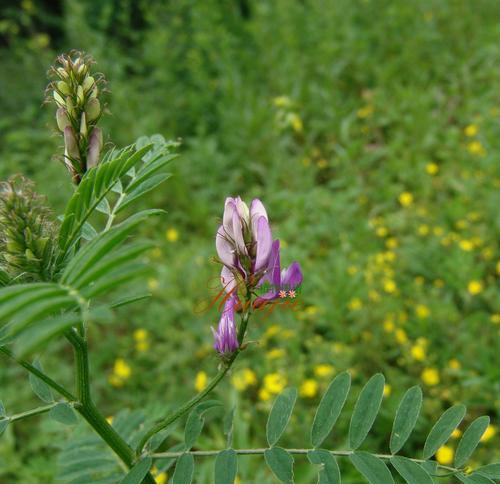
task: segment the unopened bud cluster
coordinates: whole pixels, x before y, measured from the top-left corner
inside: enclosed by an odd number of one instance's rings
[[[51,68],[51,73],[55,80],[49,84],[49,89],[58,108],[56,114],[57,125],[64,137],[65,152],[64,157],[64,162],[72,176],[74,182],[78,184],[87,170],[98,164],[103,142],[102,131],[96,125],[102,113],[102,107],[99,99],[100,89],[104,83],[102,77],[97,78],[91,75],[92,59],[78,52],[58,56],[55,66]]]
[[[57,228],[52,220],[51,214],[42,197],[36,194],[33,188],[33,183],[23,177],[17,176],[6,182],[0,183],[0,270],[18,282],[27,282],[43,280],[48,280],[48,268],[56,250],[56,238]]]

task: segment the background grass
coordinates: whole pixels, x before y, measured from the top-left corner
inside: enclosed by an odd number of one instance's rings
[[[414,454],[442,410],[458,401],[468,405],[471,416],[488,413],[494,423],[475,458],[477,465],[498,458],[499,365],[498,360],[499,301],[498,296],[499,165],[500,7],[497,1],[272,0],[264,2],[69,0],[60,3],[25,0],[16,5],[1,7],[0,34],[0,177],[19,172],[34,178],[58,214],[71,191],[69,176],[52,155],[61,155],[61,140],[54,134],[53,107],[42,107],[46,71],[58,53],[75,47],[91,54],[109,81],[108,114],[102,122],[109,144],[129,145],[140,135],[158,133],[182,141],[180,158],[172,165],[174,175],[146,204],[167,209],[168,214],[142,230],[158,243],[150,258],[155,272],[146,283],[154,298],[118,312],[114,324],[91,329],[93,383],[99,403],[110,416],[125,407],[162,411],[189,397],[216,369],[210,326],[218,323],[216,309],[199,314],[199,303],[212,294],[219,267],[213,261],[215,232],[226,196],[259,197],[267,205],[275,237],[282,239],[284,264],[299,260],[305,276],[299,313],[283,311],[253,318],[249,338],[255,341],[237,363],[232,378],[221,385],[216,396],[239,407],[234,443],[240,446],[263,446],[265,417],[274,393],[286,382],[302,389],[286,444],[303,446],[320,395],[335,372],[350,369],[357,389],[377,370],[387,375],[387,396],[367,447],[385,452],[392,416],[404,389],[421,382],[427,399],[415,436],[405,449]],[[69,431],[46,419],[36,419],[11,427],[0,443],[0,481],[25,484],[53,482],[58,443]],[[3,361],[0,371],[1,397],[8,409],[19,411],[35,403],[23,372]],[[43,357],[46,366],[63,381],[71,378],[71,354],[63,344],[53,344]],[[273,481],[260,459],[241,459],[241,482]],[[210,449],[223,445],[220,417],[213,415],[199,445]],[[329,447],[343,447],[348,420],[342,419],[339,430],[326,441]],[[315,482],[311,468],[298,459],[297,482]],[[200,466],[196,482],[210,482],[210,462]]]

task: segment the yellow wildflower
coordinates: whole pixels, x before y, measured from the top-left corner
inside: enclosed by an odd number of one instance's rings
[[[421,374],[421,378],[424,383],[429,386],[434,386],[440,383],[440,378],[438,370],[434,368],[425,368]]]
[[[374,106],[372,105],[367,105],[363,107],[359,109],[358,108],[357,114],[358,118],[363,119],[365,119],[372,116],[374,112]]]
[[[306,379],[301,385],[299,391],[300,395],[307,398],[314,398],[317,394],[318,390],[318,386],[319,386],[316,380],[310,379]]]
[[[436,163],[430,162],[432,163],[428,163],[425,168],[427,173],[430,175],[436,175],[439,171],[439,167]]]
[[[321,377],[327,377],[333,374],[335,370],[333,366],[326,364],[319,364],[314,367],[314,372],[316,376]]]
[[[390,319],[386,319],[383,324],[384,330],[385,332],[390,333],[394,331],[395,327],[394,322]]]
[[[138,342],[141,341],[143,341],[147,339],[149,335],[147,330],[145,329],[139,328],[134,331],[133,336],[134,340]]]
[[[483,156],[487,153],[484,147],[481,143],[481,142],[476,140],[471,142],[467,144],[467,149],[470,154],[479,156]]]
[[[324,158],[322,158],[318,160],[316,164],[317,164],[318,168],[323,169],[325,169],[328,165],[328,163],[326,159]]]
[[[473,280],[469,282],[468,287],[468,292],[472,295],[476,295],[482,292],[484,288],[483,282],[478,280]]]
[[[387,239],[385,243],[387,248],[390,249],[394,249],[398,247],[399,245],[399,244],[398,240],[394,237],[391,237]]]
[[[278,96],[273,99],[273,104],[277,107],[281,107],[281,108],[290,106],[291,105],[291,101],[289,97],[285,96]]]
[[[165,235],[167,240],[168,241],[172,243],[176,242],[179,238],[179,232],[174,228],[170,228],[166,231]]]
[[[166,484],[168,480],[168,474],[164,472],[160,472],[162,473],[159,473],[154,476],[156,484]]]
[[[297,133],[301,133],[303,130],[303,124],[302,120],[298,114],[293,112],[288,114],[288,121],[293,130]]]
[[[358,310],[362,308],[363,304],[361,300],[361,299],[356,297],[356,298],[351,299],[348,304],[348,308],[352,311]]]
[[[147,282],[149,290],[153,291],[159,288],[159,283],[158,279],[154,278],[149,278]]]
[[[430,316],[430,311],[428,307],[422,304],[420,304],[416,306],[415,310],[416,314],[419,319],[424,319]]]
[[[482,442],[486,442],[492,439],[496,434],[496,428],[494,425],[490,424],[489,424],[482,436],[480,440]]]
[[[416,276],[414,279],[415,284],[420,286],[424,284],[425,280],[423,276]]]
[[[410,351],[413,358],[417,361],[424,361],[426,357],[426,354],[425,349],[422,345],[416,344],[412,346]]]
[[[258,395],[260,400],[265,401],[269,400],[271,397],[271,393],[264,388],[261,388],[259,391]]]
[[[375,290],[371,289],[368,294],[369,299],[373,302],[377,302],[380,301],[381,297],[379,293]]]
[[[452,463],[453,461],[454,455],[454,451],[451,447],[444,445],[438,449],[435,455],[437,461],[442,465],[448,465]]]
[[[385,384],[383,390],[383,395],[384,397],[388,397],[392,392],[392,388],[391,385],[387,384]]]
[[[440,288],[444,287],[444,281],[441,279],[437,279],[433,281],[433,285],[438,288]]]
[[[122,379],[128,379],[131,375],[132,371],[131,368],[124,359],[120,358],[118,358],[115,362],[113,371],[116,376]]]
[[[408,207],[412,205],[414,200],[413,196],[410,192],[406,191],[400,194],[398,198],[400,204],[404,207]]]
[[[196,391],[200,392],[204,390],[206,386],[208,381],[208,377],[205,371],[199,371],[196,375],[194,385]]]
[[[452,433],[451,436],[453,439],[457,439],[461,437],[462,435],[462,431],[460,429],[456,428]]]
[[[285,350],[281,348],[274,348],[267,352],[266,357],[266,358],[270,360],[282,358],[284,355],[285,357]]]
[[[491,322],[494,324],[500,324],[500,314],[496,313],[497,314],[492,314],[490,317]]]
[[[469,124],[471,125],[467,125],[464,129],[464,134],[468,137],[472,137],[476,136],[479,130],[478,131],[478,126],[474,124]]]
[[[430,229],[428,225],[423,224],[418,227],[418,234],[421,236],[425,236],[429,234],[430,233]]]
[[[271,373],[266,375],[265,375],[263,380],[264,388],[268,392],[272,394],[277,394],[281,392],[285,387],[287,383],[286,377],[285,377],[279,373]]]
[[[454,358],[452,359],[450,359],[448,363],[448,366],[450,369],[457,370],[461,368],[461,365],[458,359]]]
[[[471,240],[463,239],[459,241],[459,247],[464,251],[472,251],[474,248],[474,244]]]
[[[393,280],[389,279],[385,279],[383,282],[383,287],[384,291],[390,294],[395,292],[397,289],[396,283]]]
[[[248,368],[246,368],[239,371],[232,376],[231,382],[236,389],[240,391],[246,390],[250,386],[254,386],[257,382],[257,378],[255,372]]]
[[[408,339],[406,332],[403,330],[404,329],[398,328],[395,333],[395,337],[397,342],[402,345],[407,343]]]
[[[388,234],[388,229],[385,227],[381,226],[376,229],[376,235],[380,237],[386,237]]]
[[[112,425],[114,418],[113,416],[108,416],[107,418],[106,416],[106,420],[110,426],[111,425]]]
[[[350,275],[355,275],[358,271],[358,267],[353,265],[352,265],[347,268],[347,273]]]
[[[438,226],[434,227],[433,228],[433,233],[434,235],[439,237],[439,236],[443,235],[444,231],[444,229],[442,227]]]

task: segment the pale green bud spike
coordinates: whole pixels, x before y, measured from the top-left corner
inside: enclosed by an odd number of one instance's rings
[[[57,124],[60,131],[63,132],[66,127],[71,125],[69,118],[65,109],[61,107],[57,109],[56,116]]]
[[[67,113],[73,118],[77,117],[76,116],[75,107],[72,99],[69,95],[66,99],[66,105]]]
[[[65,102],[64,100],[57,91],[54,91],[53,94],[53,96],[56,102],[59,107],[63,107],[65,106]]]

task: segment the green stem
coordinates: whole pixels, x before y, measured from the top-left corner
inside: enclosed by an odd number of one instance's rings
[[[73,329],[66,333],[67,338],[74,348],[76,364],[76,382],[78,401],[75,408],[102,439],[115,453],[129,470],[136,463],[136,456],[133,450],[108,422],[101,412],[97,409],[92,400],[90,388],[88,349],[86,340],[75,330]],[[149,484],[154,484],[155,480],[149,472],[142,482]]]
[[[238,332],[238,341],[241,347],[233,353],[230,358],[223,363],[223,366],[212,380],[208,384],[204,389],[188,401],[173,413],[153,426],[149,431],[147,431],[138,444],[136,448],[137,455],[140,455],[150,438],[173,423],[185,414],[207,396],[219,383],[223,379],[242,350],[241,346],[243,342],[249,319],[250,313],[248,309],[242,317],[240,326]]]
[[[31,364],[24,360],[17,358],[11,350],[4,346],[0,346],[0,351],[10,358],[15,361],[29,372],[33,374],[43,381],[49,386],[70,401],[75,401],[77,397],[53,380],[40,370]]]
[[[50,411],[54,407],[60,402],[54,402],[54,403],[43,406],[13,415],[5,417],[11,422],[13,422],[37,415],[43,414]]]
[[[190,451],[153,453],[149,455],[154,458],[176,458],[185,454],[189,454],[200,457],[212,457],[217,455],[223,450],[211,450],[207,451]],[[255,449],[232,449],[237,455],[263,455],[268,448],[257,448]],[[283,449],[290,454],[299,455],[306,455],[310,452],[316,450],[312,448],[310,449]],[[349,456],[355,453],[355,451],[349,450],[338,450],[334,451],[327,451],[334,456],[343,457]],[[462,471],[461,469],[446,466],[436,463],[438,468],[451,472],[455,474]],[[389,460],[395,456],[387,454],[371,454],[376,457],[385,460]],[[407,458],[410,460],[419,464],[426,462],[426,460],[413,458]]]

